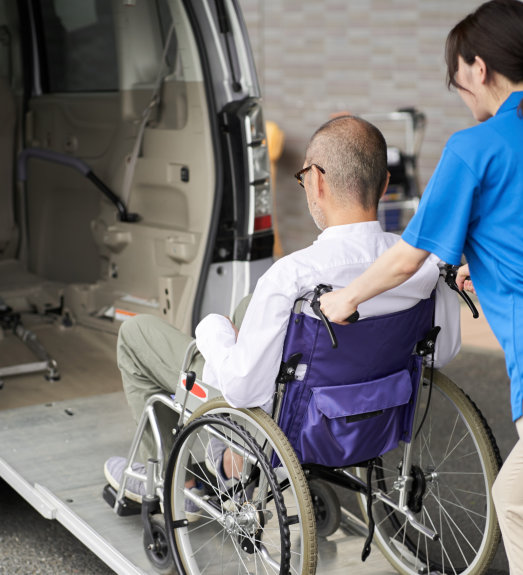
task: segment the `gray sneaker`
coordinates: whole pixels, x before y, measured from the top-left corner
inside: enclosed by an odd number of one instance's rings
[[[106,461],[104,467],[104,474],[109,484],[118,492],[121,483],[124,471],[127,465],[127,459],[119,456],[114,456]],[[124,497],[141,504],[145,495],[145,484],[139,480],[129,477],[126,482],[124,493]],[[185,503],[186,518],[190,522],[198,520],[201,516],[201,509],[191,500],[186,498]],[[144,465],[136,462],[132,464],[132,471],[146,475],[146,469]],[[197,496],[203,496],[205,492],[201,484],[191,488]]]
[[[109,484],[118,492],[123,476],[124,471],[127,466],[127,459],[119,456],[110,457],[105,463],[104,468],[104,474]],[[144,483],[134,478],[129,477],[126,481],[124,495],[128,499],[141,504],[142,500],[145,495],[145,487]],[[144,465],[135,462],[131,465],[133,471],[146,475],[146,470]]]

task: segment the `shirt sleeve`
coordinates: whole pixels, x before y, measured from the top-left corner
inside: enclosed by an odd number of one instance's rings
[[[221,349],[224,350],[228,349],[235,345],[236,341],[236,334],[231,322],[227,317],[217,314],[209,314],[199,323],[196,329],[196,338],[197,346],[204,357],[213,355],[213,351],[216,347],[216,340],[219,340]]]
[[[444,150],[438,165],[424,192],[417,211],[402,234],[402,239],[414,247],[419,248],[435,254],[444,262],[456,265],[460,263],[471,218],[474,198],[479,188],[479,183],[477,178],[460,156],[447,146]]]
[[[229,404],[234,407],[248,407],[263,406],[272,400],[275,388],[275,381],[280,366],[284,341],[293,300],[284,294],[294,294],[295,290],[276,281],[272,274],[264,276],[259,280],[248,307],[236,342],[234,339],[234,331],[228,319],[214,314],[203,319],[196,329],[196,343],[206,361],[206,373],[212,373],[215,379],[213,383],[220,391]]]

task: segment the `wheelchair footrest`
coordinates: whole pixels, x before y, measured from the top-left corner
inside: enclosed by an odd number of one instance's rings
[[[116,504],[116,512],[118,516],[126,516],[137,515],[141,513],[142,506],[138,503],[130,500],[125,497],[117,503],[117,492],[111,485],[107,484],[103,490],[103,499],[108,505],[114,509]]]

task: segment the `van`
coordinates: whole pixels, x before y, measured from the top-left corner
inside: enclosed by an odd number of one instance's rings
[[[123,396],[115,356],[116,336],[123,320],[140,312],[157,315],[190,335],[202,317],[212,311],[230,316],[239,300],[248,293],[272,262],[273,241],[270,172],[259,86],[244,22],[237,0],[0,0],[0,335],[0,404],[2,408],[0,435],[0,476],[46,517],[60,521],[118,573],[154,573],[140,545],[140,523],[123,523],[102,500],[104,459],[128,449],[135,428]]]

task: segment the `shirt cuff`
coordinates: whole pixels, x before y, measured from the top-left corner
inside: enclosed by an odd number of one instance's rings
[[[235,345],[236,341],[236,333],[229,319],[219,314],[210,314],[200,321],[195,330],[196,343],[199,350],[207,362],[211,362],[214,370],[216,363],[216,359],[221,358],[225,350]]]

